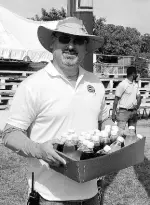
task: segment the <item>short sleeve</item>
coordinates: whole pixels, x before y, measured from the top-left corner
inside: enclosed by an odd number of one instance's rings
[[[123,83],[119,83],[119,84],[116,89],[115,96],[120,97],[121,97],[125,90],[125,86],[123,86]]]
[[[35,119],[37,114],[36,109],[36,104],[35,93],[32,92],[31,89],[28,88],[27,85],[22,82],[19,86],[13,98],[13,100],[10,109],[10,114],[8,118],[7,123],[11,125],[22,129],[27,130],[30,125],[32,124]]]

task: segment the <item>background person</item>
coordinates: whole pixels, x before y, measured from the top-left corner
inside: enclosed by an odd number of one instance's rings
[[[137,74],[136,67],[132,66],[129,66],[127,69],[127,78],[120,82],[116,89],[114,102],[113,104],[112,119],[114,122],[117,121],[118,126],[123,129],[125,129],[127,123],[128,125],[129,126],[135,126],[136,128],[137,120],[137,110],[139,109],[141,102],[141,96],[138,88],[138,84],[136,83],[135,83],[137,76]]]
[[[76,205],[80,204],[91,205],[99,205],[97,193],[97,180],[95,179],[85,183],[80,184],[51,169],[48,165],[55,166],[67,163],[54,151],[52,143],[52,139],[73,128],[78,134],[83,131],[93,130],[98,128],[98,121],[103,122],[102,125],[109,123],[107,107],[105,103],[105,90],[103,85],[95,75],[85,70],[80,66],[83,62],[85,56],[88,52],[92,52],[96,49],[101,46],[103,41],[101,37],[88,34],[84,26],[82,21],[74,17],[70,17],[60,21],[54,30],[40,26],[38,30],[38,38],[44,48],[53,53],[53,61],[49,63],[46,67],[40,70],[23,81],[18,88],[15,94],[10,110],[10,114],[3,135],[3,141],[6,147],[11,149],[21,155],[29,158],[28,177],[29,188],[31,188],[31,172],[35,173],[35,189],[39,194],[40,200],[39,205]]]

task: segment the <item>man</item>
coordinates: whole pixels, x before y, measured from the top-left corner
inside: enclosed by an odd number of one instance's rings
[[[137,74],[136,67],[132,66],[129,66],[127,69],[127,78],[120,82],[116,89],[115,97],[113,107],[112,115],[112,119],[113,121],[117,121],[119,128],[125,129],[127,123],[128,125],[129,126],[135,126],[136,128],[137,120],[137,110],[139,109],[141,102],[141,98],[137,83],[135,83],[136,79],[138,75]],[[118,106],[118,110],[117,112],[117,108]]]
[[[14,97],[10,110],[10,114],[3,135],[4,145],[21,155],[29,158],[28,182],[31,189],[31,172],[35,173],[35,190],[40,194],[40,205],[75,205],[79,204],[92,205],[98,205],[97,188],[97,179],[88,182],[80,184],[56,172],[47,165],[58,166],[67,163],[54,151],[52,144],[52,139],[73,128],[77,133],[98,128],[98,120],[106,124],[108,120],[108,111],[105,102],[105,92],[104,87],[98,78],[93,74],[85,70],[80,66],[83,62],[85,56],[88,52],[92,52],[97,48],[101,46],[103,41],[101,37],[88,34],[84,26],[82,21],[74,17],[70,17],[60,21],[57,25],[56,29],[51,29],[40,26],[38,29],[38,38],[44,48],[53,53],[53,61],[44,68],[24,80],[20,85]]]

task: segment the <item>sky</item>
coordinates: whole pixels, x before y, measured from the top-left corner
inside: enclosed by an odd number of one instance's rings
[[[149,21],[150,13],[150,0],[93,0],[93,14],[98,18],[102,17],[106,18],[106,23],[117,25],[121,25],[125,27],[130,27],[135,28],[142,34],[149,33],[150,35],[150,25]],[[67,8],[67,0],[0,0],[0,5],[21,16],[26,17],[33,17],[37,14],[40,15],[41,13],[41,8],[47,9],[45,10],[48,11],[53,7],[57,9],[59,9],[62,7]]]

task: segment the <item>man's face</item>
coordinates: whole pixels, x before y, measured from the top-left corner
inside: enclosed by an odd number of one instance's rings
[[[62,33],[56,33],[54,37],[53,46],[52,44],[53,50],[53,58],[56,63],[57,61],[57,63],[60,68],[63,67],[71,68],[79,65],[83,60],[85,56],[86,52],[87,41],[85,37],[70,35]]]

